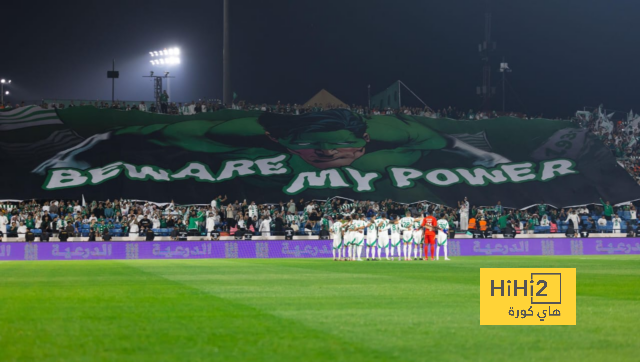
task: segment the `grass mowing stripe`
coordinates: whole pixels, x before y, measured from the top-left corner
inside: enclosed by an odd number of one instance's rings
[[[640,270],[640,256],[616,256],[605,257],[481,257],[455,258],[450,262],[383,262],[342,263],[325,260],[217,260],[86,262],[13,262],[0,264],[0,317],[0,360],[35,360],[246,360],[349,360],[458,361],[463,360],[486,361],[636,361],[637,357],[640,313],[637,300],[640,278],[633,278]],[[577,267],[577,326],[479,326],[479,267]],[[33,347],[55,349],[43,358],[34,358]],[[25,326],[41,332],[39,341],[33,334],[26,338],[19,328]],[[234,351],[219,351],[220,341],[235,347]],[[13,354],[6,359],[5,344]],[[66,338],[81,344],[62,343]],[[37,320],[45,320],[41,326],[34,327]]]
[[[197,289],[150,274],[121,262],[62,262],[46,262],[8,263],[0,266],[0,273],[11,276],[11,280],[0,281],[0,328],[0,361],[24,360],[53,361],[101,360],[162,361],[261,360],[270,359],[299,361],[303,357],[314,359],[347,360],[352,356],[370,360],[377,356],[357,345],[330,336],[238,303],[216,297]],[[47,280],[40,279],[42,274],[49,275]]]
[[[527,351],[529,357],[523,360],[633,360],[632,336],[639,330],[628,318],[629,313],[639,315],[626,301],[615,300],[615,296],[600,298],[578,295],[579,325],[574,327],[518,327],[508,326],[480,327],[478,319],[479,267],[526,267],[532,264],[539,267],[577,267],[579,275],[581,270],[610,270],[616,258],[610,258],[605,265],[596,265],[592,262],[576,263],[572,257],[532,258],[475,258],[458,258],[450,263],[435,264],[410,262],[341,263],[324,260],[236,260],[221,265],[214,261],[201,261],[181,269],[177,263],[168,268],[151,268],[151,271],[227,299],[256,307],[354,342],[361,343],[374,350],[382,350],[404,360],[420,360],[424,358],[505,361],[521,358],[522,352]],[[596,284],[603,295],[615,289],[597,279]],[[633,293],[637,280],[625,280],[629,293]],[[591,283],[587,277],[578,279],[578,290]],[[637,260],[622,261],[623,271],[626,263],[637,264]],[[603,307],[607,311],[605,315],[597,314]]]

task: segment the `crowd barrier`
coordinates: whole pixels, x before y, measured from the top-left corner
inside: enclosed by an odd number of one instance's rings
[[[0,243],[0,260],[89,260],[112,259],[221,259],[282,258],[332,258],[332,240],[265,240],[261,241],[239,240],[237,241],[186,241],[90,242]],[[463,256],[570,255],[621,255],[640,254],[640,238],[571,239],[567,238],[544,239],[518,238],[520,239],[473,239],[449,240],[447,247],[450,257]]]

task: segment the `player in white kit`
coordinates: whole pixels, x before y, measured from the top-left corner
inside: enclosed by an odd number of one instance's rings
[[[450,260],[447,256],[447,245],[449,224],[445,217],[444,213],[442,213],[439,220],[437,221],[437,225],[438,229],[436,237],[437,238],[436,243],[437,244],[436,249],[436,260],[439,260],[439,256],[440,248],[443,247],[444,253],[444,260]]]
[[[376,222],[378,230],[378,260],[382,260],[381,259],[382,250],[384,249],[386,254],[386,259],[390,260],[389,255],[390,257],[389,236],[389,232],[390,226],[389,221],[386,216],[383,212],[381,218],[377,219]]]
[[[366,260],[368,261],[370,260],[369,255],[371,250],[371,259],[375,261],[375,251],[377,244],[378,235],[377,230],[377,226],[376,221],[373,216],[366,226]]]
[[[352,243],[354,247],[354,251],[357,252],[357,260],[354,254],[352,260],[362,261],[361,257],[364,244],[364,230],[367,224],[364,215],[360,215],[358,219],[354,219],[352,223],[352,228],[354,235],[353,241]]]
[[[333,252],[333,260],[335,261],[342,258],[340,254],[344,250],[343,246],[342,227],[342,221],[341,223],[342,216],[338,215],[330,230],[333,238],[333,246],[332,250]],[[336,259],[336,249],[338,254]]]
[[[413,242],[414,260],[418,260],[418,254],[419,256],[419,260],[422,260],[423,249],[424,245],[424,237],[420,219],[416,218],[415,217],[413,225]]]
[[[355,254],[353,251],[353,243],[352,245],[354,235],[352,230],[353,226],[353,219],[349,216],[345,217],[346,222],[343,226],[343,243],[345,250],[345,260],[350,260]]]
[[[394,261],[394,254],[396,250],[400,261],[401,259],[401,233],[398,216],[396,216],[394,220],[390,222],[390,242],[389,251],[391,255],[391,260]]]
[[[409,253],[412,244],[413,236],[413,227],[414,219],[410,215],[410,211],[406,211],[406,216],[402,218],[399,222],[402,233],[402,237],[404,254],[404,261],[411,261]],[[400,254],[401,259],[402,261],[402,257]]]

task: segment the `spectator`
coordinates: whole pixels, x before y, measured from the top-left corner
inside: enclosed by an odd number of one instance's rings
[[[619,216],[620,215],[615,214],[612,220],[613,232],[614,233],[619,233],[621,232],[622,222]]]
[[[601,216],[597,223],[601,228],[603,228],[607,226],[607,221],[605,215],[601,215]]]
[[[612,219],[613,209],[609,201],[606,201],[606,204],[601,198],[600,200],[604,209],[604,215],[607,221],[611,221]]]
[[[17,227],[17,232],[19,240],[20,241],[25,241],[25,236],[28,229],[24,223],[25,222],[20,222],[18,229]]]
[[[160,97],[161,113],[165,113],[164,114],[168,113],[168,103],[169,97],[166,90],[164,90]]]

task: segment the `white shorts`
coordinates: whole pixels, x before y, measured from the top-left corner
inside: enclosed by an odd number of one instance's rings
[[[346,246],[352,245],[351,244],[353,240],[353,232],[349,231],[347,231],[346,233],[345,231],[343,245]]]
[[[384,248],[388,247],[389,243],[389,236],[385,230],[384,232],[380,233],[378,237],[378,247],[383,248]]]
[[[400,234],[396,233],[392,233],[391,236],[391,246],[394,247],[398,246],[400,243]]]
[[[335,249],[339,249],[342,245],[342,238],[339,236],[337,236],[333,238],[333,248]]]
[[[368,231],[366,245],[369,246],[375,246],[378,244],[376,243],[378,238],[377,232],[370,233],[372,232]]]
[[[363,245],[364,241],[364,234],[361,232],[356,231],[354,234],[353,245],[357,245],[358,246]]]
[[[424,242],[423,234],[422,230],[415,230],[417,231],[413,231],[413,243],[416,244],[423,244]]]
[[[436,243],[437,241],[437,245],[441,246],[446,244],[448,239],[447,235],[446,234],[442,232],[438,232],[437,236],[436,236],[437,238]]]
[[[405,230],[404,232],[403,230],[402,236],[403,242],[407,243],[412,241],[413,239],[413,232],[410,230]]]

